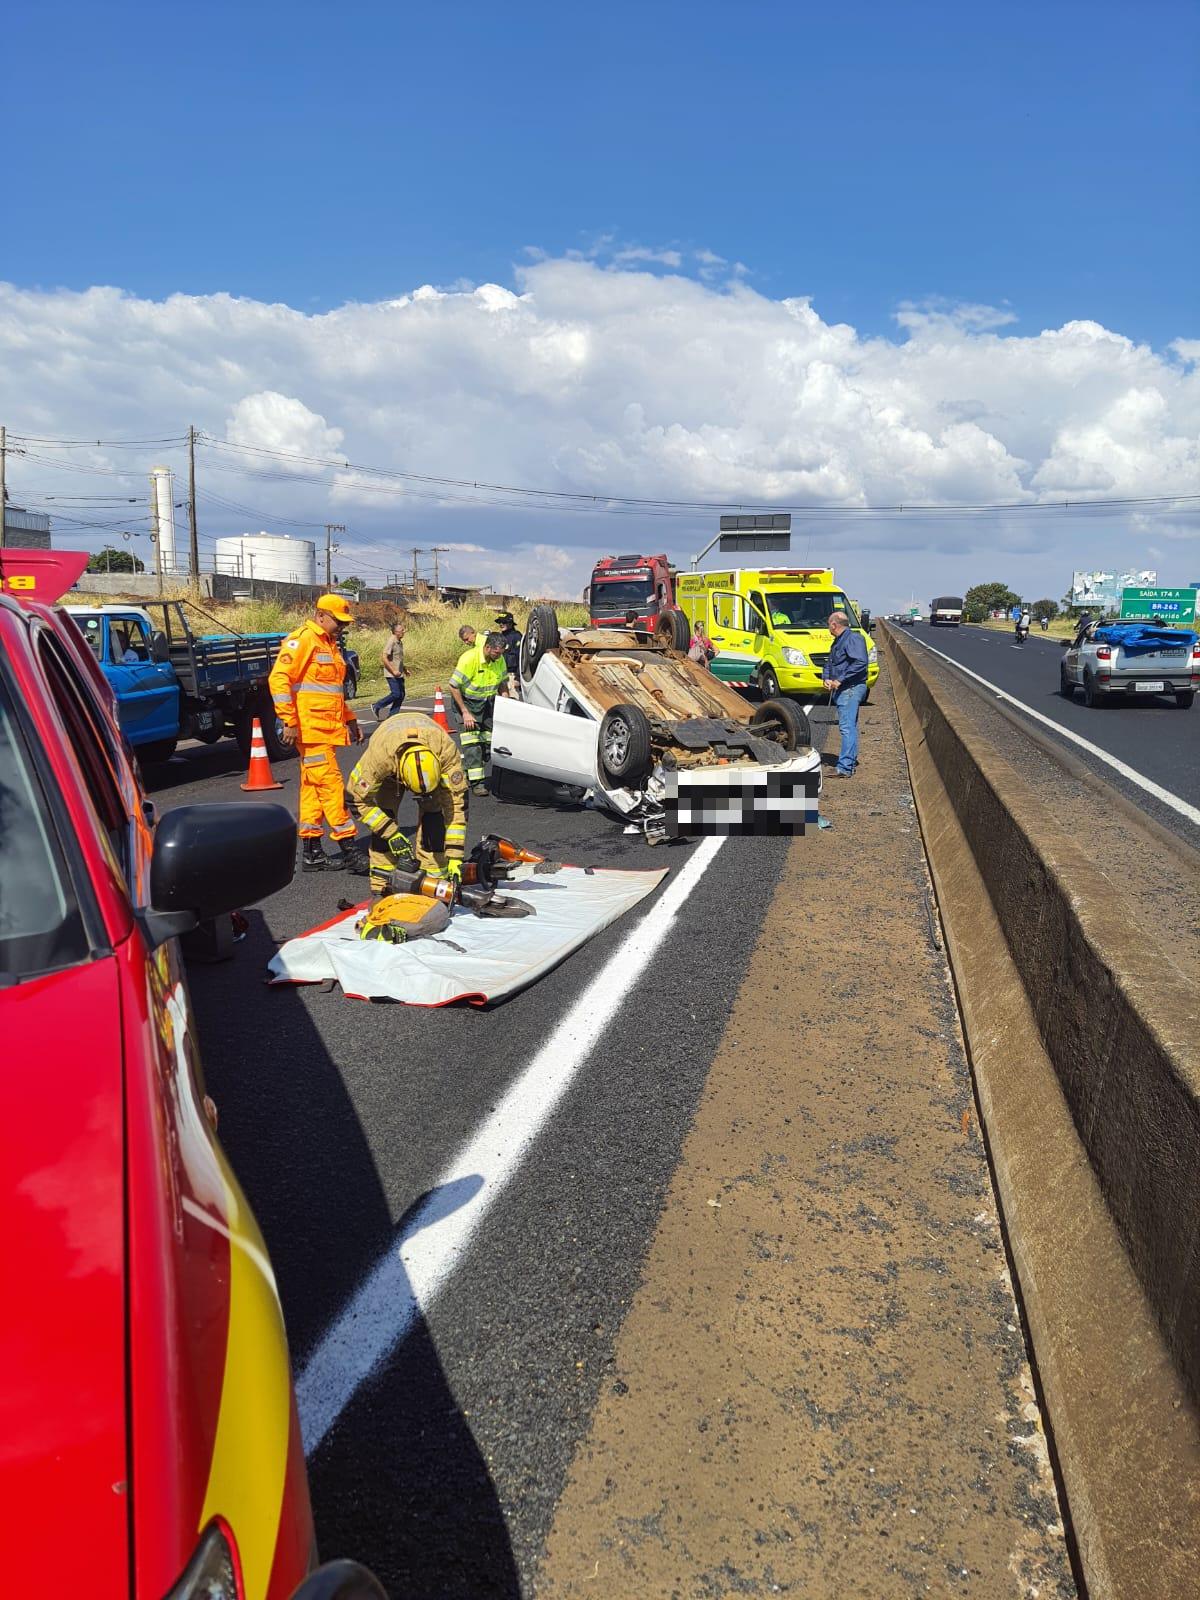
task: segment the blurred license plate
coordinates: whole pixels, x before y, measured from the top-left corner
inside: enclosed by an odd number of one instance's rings
[[[1143,682],[1135,683],[1135,692],[1156,693],[1160,693],[1164,692],[1165,686],[1163,682],[1159,681]]]

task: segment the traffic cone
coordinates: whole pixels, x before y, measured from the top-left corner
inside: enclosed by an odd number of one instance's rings
[[[274,779],[266,748],[259,718],[255,717],[252,724],[251,750],[247,778],[240,786],[243,791],[254,792],[280,789],[284,786]]]
[[[441,686],[435,686],[434,703],[432,715],[433,722],[448,733],[452,732],[446,713]]]

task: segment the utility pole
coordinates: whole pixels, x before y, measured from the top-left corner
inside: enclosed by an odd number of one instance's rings
[[[158,489],[157,480],[152,474],[150,478],[151,494],[151,538],[155,548],[155,564],[158,592],[161,598],[163,591],[163,573],[158,503]]]
[[[199,564],[195,469],[195,426],[189,426],[189,492],[188,496],[189,512],[190,574],[198,590],[200,569]]]
[[[327,591],[332,588],[332,575],[331,560],[333,548],[332,539],[333,534],[336,533],[344,535],[346,531],[345,525],[326,524],[325,573],[325,583]]]
[[[7,492],[5,478],[6,450],[6,428],[0,424],[0,548],[4,548],[5,540],[5,509],[7,502]]]
[[[433,585],[435,598],[440,598],[439,571],[439,554],[449,552],[449,547],[431,547],[431,552],[433,559]]]
[[[419,547],[412,547],[412,554],[413,558],[412,569],[412,590],[414,598],[416,597],[418,581],[418,559],[421,554],[428,553]]]

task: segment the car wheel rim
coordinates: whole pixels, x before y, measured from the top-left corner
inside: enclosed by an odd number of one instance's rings
[[[611,721],[606,732],[604,746],[605,762],[611,771],[620,772],[623,768],[627,759],[629,743],[629,732],[627,726],[619,718]]]

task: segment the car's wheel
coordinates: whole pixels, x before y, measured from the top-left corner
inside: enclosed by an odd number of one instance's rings
[[[1175,691],[1175,701],[1178,708],[1185,709],[1190,708],[1193,704],[1195,696],[1195,691],[1191,690]]]
[[[358,692],[358,676],[353,666],[347,665],[344,684],[345,699],[350,700],[356,697]]]
[[[143,744],[137,750],[138,756],[144,766],[160,765],[167,762],[175,755],[178,740],[173,737]]]
[[[1092,709],[1102,708],[1105,702],[1103,693],[1097,689],[1095,676],[1090,673],[1085,673],[1084,680],[1084,699],[1087,706]]]
[[[649,773],[652,761],[651,734],[649,720],[639,707],[627,704],[618,704],[607,711],[601,721],[599,735],[599,756],[602,773],[611,785],[618,788],[637,786]]]
[[[684,653],[688,651],[691,641],[691,633],[687,618],[679,609],[671,608],[660,613],[655,622],[655,634],[666,641],[671,648]]]
[[[262,729],[265,747],[269,759],[273,761],[281,760],[294,756],[296,752],[295,746],[289,745],[283,740],[283,726],[277,717],[269,693],[265,691],[257,706],[251,708],[250,716],[257,715]]]
[[[522,677],[527,681],[532,679],[540,660],[545,653],[558,647],[560,640],[560,632],[556,614],[550,606],[537,605],[532,608],[527,621],[520,652],[520,664]]]
[[[1059,692],[1062,697],[1073,701],[1074,695],[1075,687],[1067,675],[1065,668],[1060,665],[1060,679]]]
[[[780,686],[776,675],[772,668],[765,666],[761,670],[759,676],[759,686],[764,701],[776,700],[781,698]]]
[[[771,698],[756,708],[751,718],[751,726],[760,729],[790,752],[811,746],[811,730],[808,716],[788,698]]]

